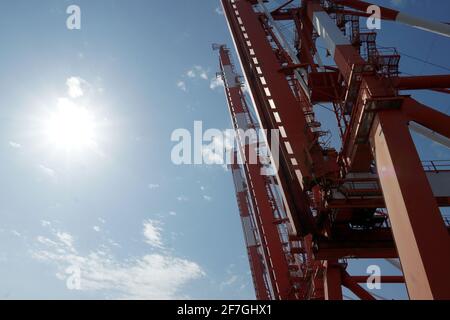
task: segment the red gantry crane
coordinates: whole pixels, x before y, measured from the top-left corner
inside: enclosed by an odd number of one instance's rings
[[[421,162],[409,130],[415,131],[445,146],[450,147],[450,117],[419,102],[401,91],[427,89],[449,94],[450,75],[400,76],[399,69],[400,56],[394,48],[379,48],[376,42],[377,32],[360,27],[360,19],[371,15],[367,9],[373,4],[357,0],[302,0],[298,6],[291,0],[273,10],[268,9],[268,0],[221,0],[224,11],[255,110],[255,116],[249,111],[241,80],[234,68],[229,49],[223,45],[214,45],[219,50],[221,73],[234,130],[263,129],[266,135],[263,143],[239,138],[231,167],[257,299],[343,299],[342,287],[346,287],[362,300],[376,298],[359,284],[366,282],[368,276],[350,275],[347,269],[348,259],[400,259],[403,276],[382,275],[380,281],[386,283],[405,283],[411,299],[450,299],[450,241],[449,230],[439,209],[450,206],[450,162]],[[380,7],[381,19],[399,22],[441,35],[443,40],[450,36],[449,24],[426,21],[388,8]],[[316,106],[329,104],[336,117],[342,147],[338,152],[323,141],[327,134],[315,117]],[[279,153],[279,167],[272,176],[262,174],[265,164],[248,161],[255,154],[260,155],[263,148]],[[318,53],[317,41],[320,37],[335,65],[325,65]],[[293,46],[280,29],[280,23],[288,21],[295,26]],[[275,145],[271,136],[275,129],[279,134],[279,144]]]

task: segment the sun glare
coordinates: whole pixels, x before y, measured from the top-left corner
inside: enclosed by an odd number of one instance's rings
[[[68,151],[77,151],[95,146],[95,134],[96,124],[94,116],[89,110],[84,107],[80,106],[65,98],[60,98],[58,102],[57,108],[54,112],[50,114],[45,124],[45,133],[50,144],[58,148]]]

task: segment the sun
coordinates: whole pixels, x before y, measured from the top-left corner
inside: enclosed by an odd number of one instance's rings
[[[44,131],[49,144],[59,149],[67,151],[79,151],[93,147],[96,145],[96,123],[94,115],[86,108],[77,104],[66,98],[59,98],[56,109],[48,115],[48,117],[44,124]]]

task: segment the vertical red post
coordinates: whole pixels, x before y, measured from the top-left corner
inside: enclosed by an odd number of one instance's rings
[[[237,203],[239,208],[242,226],[246,243],[248,256],[256,295],[257,300],[269,300],[269,288],[267,288],[264,276],[265,275],[263,258],[258,251],[260,244],[258,244],[253,227],[252,219],[251,215],[250,202],[248,198],[248,190],[245,185],[245,178],[241,168],[237,163],[237,152],[234,153],[235,162],[230,166],[232,171],[233,178],[236,190]]]
[[[342,289],[342,268],[340,264],[336,261],[328,261],[326,264],[324,279],[324,291],[326,300],[343,300]]]
[[[371,133],[371,143],[388,212],[396,245],[402,265],[409,294],[411,299],[450,299],[450,239],[438,207],[407,126],[407,118],[403,115],[401,110],[385,110],[378,112]]]
[[[284,245],[280,237],[279,232],[275,223],[274,208],[268,194],[266,180],[262,173],[262,167],[261,163],[247,163],[241,167],[246,184],[245,187],[251,195],[249,199],[253,206],[255,221],[258,230],[262,248],[265,256],[267,272],[270,278],[273,292],[275,296],[274,298],[280,300],[293,299],[295,296],[290,276],[290,272],[284,251]],[[252,121],[247,109],[244,96],[228,51],[224,46],[220,46],[220,55],[221,69],[230,113],[234,129],[235,131],[242,130],[255,129],[255,125]],[[259,143],[251,141],[247,142],[238,138],[237,147],[243,159],[250,159],[249,154],[258,155]]]

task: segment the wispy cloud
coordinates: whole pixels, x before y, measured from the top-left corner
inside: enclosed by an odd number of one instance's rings
[[[176,201],[185,202],[189,201],[189,198],[183,195],[178,196],[176,199],[178,200]]]
[[[17,237],[21,237],[22,234],[16,230],[12,230],[11,233]]]
[[[46,227],[50,226],[51,224],[51,222],[46,220],[42,220],[41,222],[41,226]]]
[[[219,15],[224,15],[224,13],[221,7],[220,6],[215,9],[215,13]]]
[[[160,226],[160,222],[152,220],[148,220],[144,222],[144,227],[143,234],[145,238],[146,243],[153,247],[160,248],[164,247],[163,246],[162,240],[161,233],[162,230]]]
[[[203,159],[206,164],[213,165],[221,165],[227,171],[227,166],[225,162],[226,155],[230,153],[234,146],[234,137],[229,131],[225,130],[222,135],[223,136],[218,136],[213,138],[211,143],[203,145],[202,148]]]
[[[227,267],[225,272],[226,276],[223,281],[219,283],[219,289],[222,291],[227,290],[231,290],[235,294],[239,294],[239,292],[241,292],[249,285],[248,278],[241,273],[237,272],[235,264],[231,264]]]
[[[186,75],[190,78],[195,78],[196,76],[195,72],[192,70],[188,70],[190,71],[187,71]]]
[[[100,232],[101,230],[102,229],[98,226],[93,226],[93,230],[96,232]]]
[[[197,65],[196,65],[186,72],[186,76],[189,78],[200,78],[204,80],[208,80],[209,79],[208,72],[204,67]]]
[[[210,82],[210,88],[211,90],[215,90],[215,89],[224,87],[224,83],[222,78],[220,77],[214,77],[216,78],[212,78]]]
[[[57,269],[56,277],[62,281],[67,281],[69,277],[68,268],[76,268],[80,270],[80,291],[94,291],[103,292],[106,296],[119,299],[184,299],[188,297],[182,293],[183,287],[188,283],[204,276],[205,274],[201,267],[196,263],[188,260],[175,257],[167,253],[146,254],[140,257],[129,258],[124,260],[119,260],[106,248],[91,251],[87,254],[81,254],[75,245],[74,238],[69,233],[52,230],[50,237],[38,236],[36,246],[31,252],[33,258],[37,260],[55,265]],[[148,226],[154,223],[144,220],[144,233],[148,234]],[[160,240],[160,230],[150,237],[155,241]]]
[[[65,232],[59,232],[59,230],[56,234],[56,236],[60,242],[64,243],[67,247],[73,248],[73,243],[74,241],[72,235],[69,234]]]
[[[66,80],[66,84],[68,89],[68,95],[72,98],[78,98],[83,96],[84,94],[84,88],[88,86],[88,82],[85,80],[79,77],[71,77]]]
[[[10,147],[17,149],[23,148],[22,147],[22,145],[16,142],[12,141],[9,142]]]
[[[49,177],[52,178],[56,178],[56,171],[42,164],[37,167],[41,170],[42,174],[43,173]]]
[[[49,247],[56,248],[59,246],[58,243],[50,239],[43,236],[38,236],[36,239],[38,243],[45,245]],[[62,249],[57,249],[61,252]],[[63,246],[65,245],[63,244],[62,244]],[[71,249],[70,251],[72,251]]]
[[[222,282],[221,281],[220,288],[222,291],[224,288],[232,285],[235,284],[238,279],[238,276],[236,275],[229,275],[227,279]]]
[[[178,82],[177,83],[177,87],[182,90],[182,91],[187,92],[187,87],[185,82],[184,81],[180,81]]]
[[[209,202],[213,200],[213,198],[211,196],[203,195],[203,199]]]
[[[160,185],[158,184],[148,184],[148,188],[151,189],[155,189],[160,188]]]
[[[204,80],[205,81],[209,81],[209,73],[208,69],[204,67],[199,65],[195,65],[186,71],[181,77],[182,80],[177,81],[177,87],[183,91],[187,92],[187,90],[188,82],[192,82],[196,79]]]

